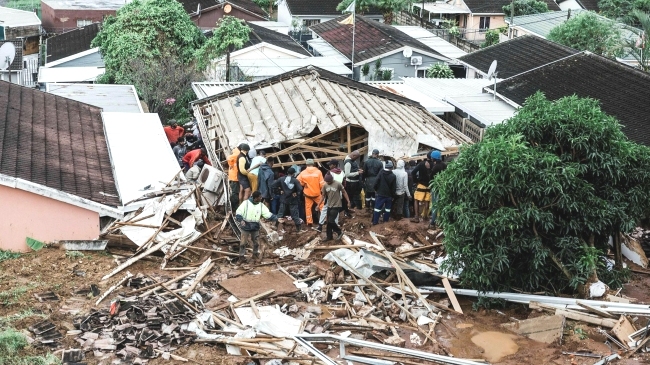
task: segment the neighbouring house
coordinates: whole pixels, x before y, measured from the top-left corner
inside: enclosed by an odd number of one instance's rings
[[[78,28],[47,38],[46,43],[45,60],[45,64],[49,63],[90,50],[92,40],[96,37],[100,30],[100,23],[94,23],[89,25]],[[74,59],[77,60],[77,64],[83,61],[78,58]],[[93,57],[102,57],[93,53]]]
[[[41,0],[41,12],[42,24],[45,31],[49,33],[61,33],[73,29],[96,23],[102,23],[105,17],[111,15],[115,15],[118,10],[132,0],[95,0],[91,1],[85,0]]]
[[[69,240],[95,240],[100,232],[100,220],[105,217],[118,218],[123,214],[116,208],[120,203],[109,155],[100,108],[29,88],[0,81],[0,135],[4,136],[0,142],[0,208],[3,218],[0,222],[0,248],[21,251],[27,250],[26,238],[30,237],[42,241]]]
[[[549,100],[555,100],[567,96],[576,95],[580,97],[588,97],[599,101],[603,111],[617,118],[623,126],[623,131],[629,139],[645,145],[650,146],[650,102],[648,102],[648,91],[650,87],[650,74],[613,60],[584,51],[531,70],[499,82],[496,86],[497,96],[515,106],[522,106],[526,99],[538,91],[543,92]]]
[[[41,32],[41,21],[35,12],[27,11],[4,7],[0,7],[0,40],[10,40],[23,39],[23,55],[38,54]]]
[[[426,68],[433,64],[440,63],[449,63],[449,59],[427,45],[392,26],[361,16],[356,16],[353,75],[355,80],[369,80],[373,74],[385,81],[397,77],[424,77]],[[329,46],[330,52],[335,50],[352,61],[352,25],[340,23],[349,16],[344,15],[332,20],[312,26],[312,31],[327,43],[320,44],[321,47]],[[382,63],[378,71],[382,71],[382,77],[375,69],[378,62]]]
[[[340,16],[342,12],[336,9],[341,0],[278,0],[278,21],[291,27],[291,30],[295,32],[306,32],[309,39],[309,28],[315,25],[329,21]],[[383,16],[380,11],[372,8],[363,14],[358,14],[373,20],[383,22]]]
[[[357,149],[364,155],[368,153],[368,145],[379,150],[380,154],[397,158],[412,155],[435,148],[442,151],[453,150],[462,144],[471,143],[469,139],[414,101],[335,74],[313,66],[309,66],[265,80],[245,85],[193,102],[192,106],[204,141],[212,159],[222,161],[229,155],[232,148],[243,141],[247,141],[252,148],[270,148],[275,151],[276,167],[300,165],[310,158],[319,164],[335,158],[341,160],[351,151]]]
[[[268,20],[268,13],[251,0],[177,0],[184,8],[194,23],[201,29],[213,29],[216,25],[217,21],[226,15],[231,16],[248,21]]]
[[[467,67],[467,78],[485,78],[493,61],[497,60],[497,77],[503,79],[508,78],[569,56],[580,52],[579,51],[547,40],[536,36],[528,35],[519,37],[473,52],[461,57],[458,60]]]
[[[143,113],[143,109],[134,85],[93,84],[51,83],[47,85],[46,92],[101,108],[104,113],[109,112],[134,113]]]

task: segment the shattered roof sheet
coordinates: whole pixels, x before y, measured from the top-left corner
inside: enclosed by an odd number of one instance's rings
[[[567,96],[576,95],[580,97],[588,97],[599,100],[603,111],[617,118],[624,127],[623,132],[633,141],[650,146],[650,104],[648,94],[650,87],[650,74],[623,64],[619,62],[586,52],[583,52],[561,60],[499,82],[497,86],[497,93],[522,106],[526,99],[539,90],[543,92],[549,100],[555,100]]]
[[[313,66],[307,67],[244,86],[193,103],[210,114],[208,128],[210,141],[216,137],[217,128],[221,131],[217,137],[222,145],[228,148],[246,139],[253,145],[260,143],[272,144],[306,136],[317,127],[322,134],[349,125],[363,127],[369,134],[369,143],[387,155],[400,156],[416,153],[418,136],[430,136],[429,140],[434,141],[432,146],[443,150],[448,147],[470,142],[468,138],[440,119],[427,111],[416,102],[327,71]]]
[[[0,80],[0,151],[0,173],[29,181],[110,206],[116,206],[120,204],[111,165],[100,108]]]

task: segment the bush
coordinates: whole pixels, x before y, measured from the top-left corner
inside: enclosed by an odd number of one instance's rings
[[[445,232],[445,243],[448,255],[444,270],[456,271],[462,269],[461,280],[465,286],[482,291],[508,291],[514,288],[525,291],[578,291],[588,282],[600,279],[614,286],[626,277],[620,266],[609,272],[601,259],[608,249],[609,237],[633,230],[650,201],[650,148],[628,141],[616,119],[601,111],[597,101],[571,96],[552,102],[538,93],[530,97],[514,117],[500,125],[487,129],[484,140],[462,150],[460,156],[432,182],[439,195],[438,209]]]
[[[445,78],[449,79],[451,78],[455,78],[454,74],[450,67],[446,64],[432,64],[426,71],[426,76],[429,78]]]

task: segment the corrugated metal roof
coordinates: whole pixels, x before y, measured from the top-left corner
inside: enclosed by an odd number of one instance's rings
[[[493,81],[485,79],[446,79],[424,78],[414,78],[410,77],[401,79],[404,80],[405,84],[410,86],[424,94],[429,95],[439,100],[444,100],[447,96],[469,95],[481,93],[483,88],[493,84]]]
[[[250,82],[192,82],[192,88],[196,95],[198,99],[203,99],[214,95],[250,84]]]
[[[397,29],[423,43],[444,56],[451,59],[456,59],[467,54],[467,53],[459,48],[439,37],[427,30],[418,26],[393,26]]]
[[[10,8],[4,7],[0,7],[0,26],[9,27],[17,27],[33,25],[41,25],[41,21],[38,17],[36,13],[30,11],[26,11]]]
[[[134,86],[130,85],[83,84],[51,83],[47,85],[47,92],[60,96],[102,108],[103,112],[118,112],[139,113],[143,112]]]
[[[60,67],[62,68],[55,67],[49,68],[40,66],[38,74],[38,83],[63,82],[94,82],[98,76],[104,74],[105,70],[104,68],[96,67]]]
[[[565,22],[568,16],[568,11],[557,11],[553,12],[550,12],[513,17],[513,26],[522,28],[528,32],[533,33],[538,36],[546,38],[553,28]],[[571,10],[571,17],[587,10],[579,9]],[[510,25],[510,18],[506,17],[504,21]]]
[[[362,127],[369,133],[368,144],[391,156],[402,156],[417,153],[419,136],[427,136],[432,146],[441,150],[464,143],[471,143],[468,138],[440,119],[412,101],[315,67],[310,66],[269,79],[251,84],[194,102],[208,121],[207,129],[209,136],[203,136],[205,141],[217,139],[227,152],[233,146],[245,140],[253,146],[260,144],[274,144],[308,135],[316,128],[323,133],[343,128],[349,125]]]
[[[352,61],[348,57],[344,55],[331,45],[322,38],[311,39],[306,43],[319,54],[324,57],[333,57],[337,58],[340,62],[345,63],[349,63]]]
[[[441,114],[447,112],[454,112],[455,108],[449,104],[436,98],[433,98],[413,87],[404,83],[404,81],[370,81],[365,83],[374,87],[408,98],[417,102],[433,114]]]
[[[483,93],[468,95],[461,95],[450,97],[445,100],[452,105],[460,109],[475,119],[488,126],[500,123],[507,119],[511,118],[515,113],[516,109],[509,104],[499,99],[494,99],[492,94]]]
[[[321,68],[339,75],[351,75],[352,71],[337,59],[330,57],[310,57],[305,59],[291,58],[282,58],[272,59],[268,58],[248,59],[241,59],[237,60],[237,67],[247,76],[252,77],[255,81],[279,75],[283,73],[288,72],[304,67],[312,65]]]

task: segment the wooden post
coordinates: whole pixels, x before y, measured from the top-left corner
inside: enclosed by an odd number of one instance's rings
[[[351,147],[351,128],[349,124],[347,126],[347,147],[348,153],[349,155],[352,151]]]

